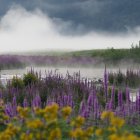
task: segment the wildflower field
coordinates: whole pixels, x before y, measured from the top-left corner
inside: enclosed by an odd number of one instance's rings
[[[69,140],[135,140],[140,139],[140,91],[137,92],[135,101],[130,100],[130,90],[128,86],[121,88],[116,87],[116,85],[109,85],[109,77],[108,73],[105,68],[104,76],[104,80],[97,83],[91,80],[81,78],[80,73],[77,73],[73,75],[67,74],[65,77],[60,74],[51,72],[46,73],[45,78],[41,78],[41,73],[36,73],[32,70],[24,75],[22,79],[15,77],[10,81],[8,81],[6,86],[1,85],[0,88],[0,140]]]

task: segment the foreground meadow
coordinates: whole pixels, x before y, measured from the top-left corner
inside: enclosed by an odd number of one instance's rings
[[[60,139],[65,140],[92,140],[97,139],[114,140],[127,139],[134,140],[140,139],[140,94],[138,91],[135,101],[130,100],[130,90],[128,86],[123,85],[123,88],[119,87],[115,84],[111,85],[109,82],[109,75],[105,68],[104,81],[94,81],[86,79],[82,79],[79,72],[73,75],[67,74],[65,77],[57,73],[52,71],[47,73],[45,78],[41,78],[41,73],[36,73],[32,70],[23,76],[23,80],[15,76],[11,81],[8,81],[6,86],[1,85],[0,90],[0,139],[7,140],[35,140],[39,139],[44,140],[56,140]]]

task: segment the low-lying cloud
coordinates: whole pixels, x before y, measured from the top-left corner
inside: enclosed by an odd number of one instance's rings
[[[66,22],[60,19],[52,18],[51,18],[42,12],[38,9],[37,9],[32,12],[27,11],[27,10],[20,6],[14,6],[1,18],[0,23],[0,53],[7,52],[16,52],[46,50],[82,50],[93,49],[112,48],[110,47],[119,48],[129,48],[132,43],[136,43],[139,41],[140,33],[140,28],[136,28],[135,30],[127,29],[129,30],[127,34],[118,34],[116,35],[103,32],[96,32],[92,31],[86,34],[74,35],[72,33],[68,35],[65,34],[64,31],[69,30],[72,25],[72,21]],[[80,31],[83,27],[79,24],[80,25],[76,27],[75,32],[80,32]]]

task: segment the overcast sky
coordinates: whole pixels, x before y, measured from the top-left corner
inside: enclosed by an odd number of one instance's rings
[[[135,45],[140,39],[140,0],[116,0],[118,1],[110,0],[0,0],[0,53],[7,52],[23,51],[52,50],[76,50],[85,49],[112,48],[110,47],[119,48],[129,48],[133,42]]]

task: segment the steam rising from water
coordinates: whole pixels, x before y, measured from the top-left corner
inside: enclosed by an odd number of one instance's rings
[[[72,23],[63,21],[60,19],[52,19],[47,16],[44,14],[39,10],[38,9],[33,12],[30,12],[19,6],[14,6],[1,18],[0,23],[0,53],[7,52],[24,51],[28,51],[35,50],[33,51],[42,50],[71,50],[92,49],[98,49],[111,47],[118,48],[129,48],[132,43],[136,43],[139,41],[140,33],[140,28],[136,28],[136,29],[132,31],[128,29],[128,34],[119,34],[115,35],[104,33],[91,32],[87,34],[81,35],[65,35],[61,33],[64,31],[65,29],[65,31],[69,30]],[[83,27],[79,25],[79,26],[76,31],[76,32],[82,28]]]

